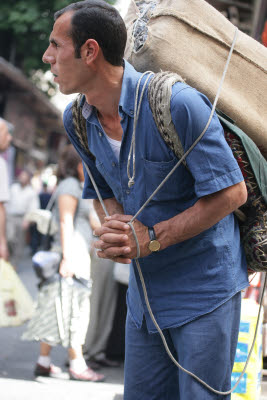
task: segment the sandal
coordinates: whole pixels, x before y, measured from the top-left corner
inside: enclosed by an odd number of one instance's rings
[[[85,381],[98,382],[102,382],[105,380],[105,376],[101,374],[97,373],[90,368],[88,367],[87,369],[80,373],[76,373],[74,370],[70,369],[69,370],[70,379],[72,380]]]
[[[52,364],[47,368],[37,363],[34,370],[34,374],[37,378],[39,376],[48,377],[52,377],[57,378],[61,376],[59,375],[62,375],[62,369]]]

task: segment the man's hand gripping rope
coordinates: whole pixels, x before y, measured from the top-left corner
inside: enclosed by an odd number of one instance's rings
[[[147,227],[137,220],[132,221],[133,216],[129,215],[115,214],[105,218],[105,223],[99,228],[95,229],[94,234],[100,238],[94,243],[94,247],[99,250],[96,254],[101,258],[112,259],[117,262],[127,264],[131,263],[131,260],[135,258],[144,257],[150,254],[150,250],[148,249],[149,237]]]

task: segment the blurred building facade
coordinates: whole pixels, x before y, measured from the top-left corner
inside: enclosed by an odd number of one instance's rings
[[[264,29],[265,22],[267,18],[267,0],[237,0],[239,1],[231,0],[208,0],[206,1],[223,13],[228,19],[242,31],[251,36],[255,39],[261,42],[261,36]]]
[[[53,105],[45,94],[40,90],[18,69],[1,57],[0,58],[0,116],[10,122],[14,125],[13,142],[13,146],[5,155],[11,171],[11,180],[18,171],[26,167],[33,173],[37,170],[41,170],[45,165],[57,163],[58,151],[67,141],[62,119],[62,113]]]

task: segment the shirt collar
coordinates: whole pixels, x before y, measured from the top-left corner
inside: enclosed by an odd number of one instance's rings
[[[80,102],[80,106],[82,109],[82,113],[83,117],[87,120],[92,114],[93,110],[93,106],[87,103],[85,96],[86,95],[83,95]]]
[[[128,115],[133,116],[134,112],[135,94],[136,88],[138,81],[139,78],[141,74],[134,69],[134,67],[125,60],[124,61],[124,70],[122,86],[121,94],[119,102],[119,111],[123,111],[128,114]]]
[[[134,107],[135,93],[136,87],[140,74],[134,69],[135,68],[124,59],[124,69],[122,86],[120,99],[119,102],[119,111],[123,111],[132,117],[134,113]],[[93,113],[94,107],[86,102],[84,94],[81,99],[80,106],[82,109],[82,114],[85,119],[88,119]]]

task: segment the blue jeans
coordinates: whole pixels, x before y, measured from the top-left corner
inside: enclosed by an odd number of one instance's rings
[[[200,317],[195,320],[180,327],[163,330],[169,347],[173,355],[183,367],[192,372],[218,391],[228,391],[231,387],[231,374],[234,361],[239,330],[241,299],[241,293],[239,292],[225,303],[213,311]],[[126,344],[124,400],[230,400],[231,396],[218,395],[210,391],[193,378],[179,369],[171,360],[166,352],[161,339],[158,333],[149,334],[144,320],[141,329],[137,329],[128,313],[126,324]]]

